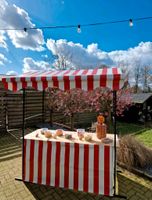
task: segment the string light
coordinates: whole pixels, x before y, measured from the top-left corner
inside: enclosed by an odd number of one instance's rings
[[[24,32],[27,32],[27,28],[24,28]]]
[[[134,22],[137,21],[141,21],[145,20],[152,19],[152,16],[149,17],[135,18],[133,18],[128,20],[128,19],[121,20],[109,21],[105,22],[101,22],[86,24],[81,24],[81,26],[80,28],[80,25],[66,25],[52,26],[48,26],[32,27],[16,28],[0,28],[0,31],[9,31],[13,30],[14,32],[14,30],[19,31],[23,31],[27,32],[28,30],[41,29],[58,29],[73,28],[77,28],[77,33],[79,29],[80,32],[82,27],[100,26],[101,25],[115,24],[118,23],[125,23],[129,21],[129,26],[132,27],[133,25],[133,20]]]
[[[133,20],[131,18],[129,21],[129,26],[132,27],[133,27]]]
[[[77,30],[78,33],[81,33],[81,29],[80,25],[78,25]]]

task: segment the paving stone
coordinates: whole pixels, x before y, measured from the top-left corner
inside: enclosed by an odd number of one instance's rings
[[[132,190],[130,190],[127,195],[129,198],[135,195],[136,193],[136,191]]]
[[[0,200],[7,200],[7,197],[4,195],[3,194],[0,198]]]
[[[129,200],[138,200],[140,199],[136,196],[132,196]]]
[[[152,200],[152,191],[147,191],[145,194],[146,197],[151,197]]]

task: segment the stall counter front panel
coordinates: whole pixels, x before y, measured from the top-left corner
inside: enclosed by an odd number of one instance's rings
[[[76,140],[76,142],[60,137],[56,139],[50,139],[35,137],[36,134],[40,133],[40,129],[25,136],[24,145],[24,170],[23,177],[24,181],[41,184],[64,188],[74,189],[73,190],[93,193],[105,195],[109,196],[113,196],[113,185],[114,163],[114,148],[113,144],[103,144],[96,139],[91,142]],[[92,132],[93,138],[97,137]],[[76,137],[76,133],[70,133]]]

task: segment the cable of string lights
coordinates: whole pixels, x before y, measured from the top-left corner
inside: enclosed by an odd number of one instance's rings
[[[152,19],[152,16],[150,16],[148,17],[134,18],[130,19],[118,20],[110,21],[100,22],[84,24],[70,25],[65,25],[49,26],[39,26],[31,27],[15,28],[0,28],[0,31],[12,31],[10,30],[15,31],[15,30],[18,31],[23,31],[27,32],[28,30],[41,29],[58,29],[73,28],[77,28],[77,32],[80,33],[81,33],[81,27],[88,27],[95,26],[106,25],[110,24],[123,23],[128,22],[130,27],[132,27],[133,26],[135,21],[142,21],[150,19]]]

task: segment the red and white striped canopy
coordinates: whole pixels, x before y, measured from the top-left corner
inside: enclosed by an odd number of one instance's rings
[[[41,91],[47,89],[45,88],[51,87],[58,88],[62,90],[68,90],[72,89],[77,88],[88,91],[94,89],[98,87],[105,87],[109,88],[113,90],[117,90],[121,89],[124,83],[124,79],[122,75],[121,70],[118,68],[105,68],[103,69],[88,69],[82,70],[84,69],[76,70],[61,70],[41,71],[37,71],[26,73],[20,76],[16,76],[4,77],[2,78],[2,82],[4,85],[5,89],[7,89],[13,91],[17,91],[21,89],[24,89],[28,87],[31,87]]]

